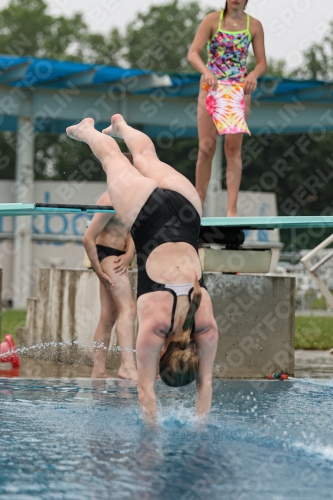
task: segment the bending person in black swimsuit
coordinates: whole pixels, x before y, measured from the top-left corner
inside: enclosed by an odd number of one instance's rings
[[[214,317],[210,298],[206,290],[198,286],[198,279],[203,284],[201,267],[197,249],[201,210],[201,202],[193,185],[182,175],[158,159],[152,142],[146,135],[128,126],[121,115],[114,115],[109,128],[102,134],[94,129],[94,119],[86,118],[79,124],[66,129],[69,137],[86,142],[101,162],[107,174],[108,190],[118,215],[130,230],[136,247],[138,266],[138,307],[139,330],[136,347],[137,351],[138,385],[139,398],[144,417],[147,422],[155,422],[157,413],[156,396],[154,388],[159,357],[162,348],[166,350],[160,361],[161,378],[169,385],[175,386],[184,385],[196,379],[197,391],[197,416],[208,416],[212,398],[212,373],[218,338],[217,326]],[[122,154],[116,142],[109,135],[122,137],[133,156],[134,168]],[[189,299],[194,285],[196,290],[189,310]]]
[[[101,313],[99,322],[94,335],[94,363],[91,378],[107,378],[106,364],[112,328],[116,322],[116,333],[120,350],[121,362],[118,372],[118,377],[137,381],[137,373],[133,353],[134,323],[136,315],[136,307],[132,295],[132,287],[128,277],[128,267],[134,255],[134,244],[127,228],[122,222],[118,215],[113,213],[95,213],[83,237],[83,243],[92,266],[100,281],[100,291]],[[110,197],[107,191],[96,201],[98,205],[112,205]]]

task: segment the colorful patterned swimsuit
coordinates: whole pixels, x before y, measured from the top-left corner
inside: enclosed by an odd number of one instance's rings
[[[208,57],[207,66],[219,80],[229,81],[231,83],[243,83],[246,77],[246,64],[249,48],[252,38],[249,30],[250,20],[250,16],[247,14],[247,26],[246,30],[231,32],[222,30],[222,24],[224,12],[222,9],[220,19],[217,31],[207,45]]]
[[[207,101],[207,110],[212,116],[219,134],[238,133],[242,132],[250,133],[245,120],[245,108],[243,86],[244,81],[247,75],[246,66],[248,51],[252,38],[249,30],[250,20],[250,16],[247,14],[247,26],[245,30],[233,32],[222,30],[222,24],[224,12],[222,9],[220,19],[217,31],[207,45],[208,57],[207,66],[220,82],[216,91],[211,90],[209,86],[203,85],[208,92]]]

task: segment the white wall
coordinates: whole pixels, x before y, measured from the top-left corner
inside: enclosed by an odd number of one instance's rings
[[[58,182],[36,181],[35,186],[35,203],[42,203],[94,204],[106,188],[106,184],[101,182],[83,182],[79,183],[69,182]],[[33,241],[33,265],[32,274],[37,278],[37,268],[50,266],[70,268],[83,268],[83,248],[80,242],[63,243],[56,241]],[[77,214],[58,214],[32,217],[34,234],[38,234],[66,236],[75,235],[81,238],[86,226],[86,221],[90,219],[91,215],[83,213]],[[0,266],[3,270],[3,300],[8,300],[13,298],[12,286],[13,239],[0,239]],[[0,181],[0,203],[14,203],[14,181]],[[0,217],[0,237],[12,232],[13,222],[12,217]],[[33,286],[32,294],[35,295],[36,291],[35,280]]]

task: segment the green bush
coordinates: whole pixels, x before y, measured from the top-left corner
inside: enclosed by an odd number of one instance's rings
[[[2,314],[2,329],[0,338],[3,340],[5,334],[9,334],[13,337],[15,342],[17,328],[25,326],[26,315],[26,311],[22,310],[3,309]]]

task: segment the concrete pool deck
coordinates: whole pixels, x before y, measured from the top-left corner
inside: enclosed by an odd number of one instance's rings
[[[21,358],[21,366],[19,372],[19,376],[23,378],[89,378],[91,371],[91,367],[83,365],[63,364],[55,362],[29,358]],[[333,355],[327,351],[313,350],[295,350],[295,378],[302,378],[306,377],[317,378],[331,378],[333,375]],[[117,378],[117,370],[108,369],[108,373],[111,378]],[[9,367],[3,365],[2,369],[6,371]],[[7,376],[0,371],[0,377]]]
[[[315,350],[295,350],[295,378],[311,377],[314,378],[331,378],[333,375],[333,355],[329,351]]]

